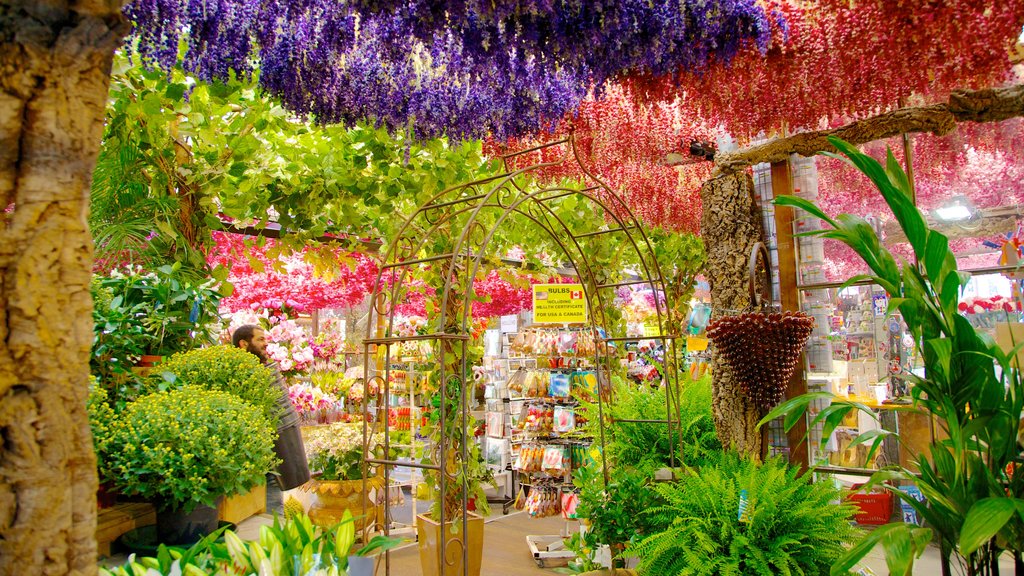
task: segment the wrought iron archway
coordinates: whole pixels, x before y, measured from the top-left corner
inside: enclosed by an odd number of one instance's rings
[[[467,462],[467,441],[454,450],[442,424],[454,421],[464,433],[470,422],[468,397],[468,350],[474,279],[481,269],[496,231],[511,218],[524,220],[546,234],[561,250],[583,286],[595,348],[594,369],[610,376],[615,358],[609,351],[614,343],[641,340],[616,331],[605,312],[609,290],[632,285],[647,285],[665,297],[654,297],[659,333],[641,339],[662,340],[665,352],[665,397],[667,420],[622,420],[618,421],[666,424],[671,464],[674,469],[676,435],[672,429],[679,424],[678,381],[678,335],[670,333],[669,312],[672,302],[652,246],[642,226],[625,202],[582,163],[573,135],[566,138],[503,156],[504,174],[445,189],[423,204],[403,223],[397,236],[389,242],[374,286],[372,306],[364,346],[364,370],[365,390],[363,411],[366,415],[370,388],[377,387],[383,400],[370,419],[364,419],[364,473],[370,465],[382,467],[386,486],[391,486],[391,467],[417,468],[438,474],[440,487],[437,497],[444,498],[450,483],[457,482]],[[392,346],[412,341],[429,341],[433,346],[440,396],[440,436],[429,463],[399,461],[390,458],[389,408]],[[408,291],[407,282],[416,266],[441,266],[443,283],[431,298],[437,302],[435,324],[428,325],[426,334],[394,335],[397,304]],[[593,269],[584,244],[593,241],[606,241],[611,237],[626,241],[639,263],[636,280],[608,282],[608,272]],[[556,214],[551,205],[571,195],[592,203],[608,216],[591,229],[577,230]],[[468,574],[467,516],[461,513],[462,526],[457,535],[443,530],[440,545],[444,565],[437,571],[444,576],[450,575],[458,557],[449,552],[461,551],[463,572]],[[547,188],[530,176],[544,169],[574,162],[586,177],[580,189],[556,186]],[[513,158],[564,146],[560,159],[513,168]],[[364,536],[376,531],[389,534],[390,498],[385,498],[383,521],[365,525]],[[598,395],[602,453],[606,445],[605,404],[612,397],[604,389]],[[499,213],[489,230],[477,218],[485,210]],[[462,474],[461,511],[468,509],[466,478]],[[453,519],[443,505],[439,508],[442,527]],[[609,479],[607,461],[602,457],[604,483]],[[436,242],[437,235],[449,233],[454,240]],[[385,573],[390,575],[390,552],[385,554]],[[379,346],[384,346],[383,361],[376,361]],[[437,245],[447,246],[442,254],[431,253]],[[383,457],[373,457],[379,446],[383,447]]]

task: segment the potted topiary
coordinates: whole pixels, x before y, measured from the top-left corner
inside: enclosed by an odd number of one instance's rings
[[[364,450],[361,423],[336,423],[328,425],[305,428],[304,444],[311,470],[315,471],[312,480],[303,486],[303,490],[311,491],[316,497],[309,510],[309,515],[314,524],[325,527],[332,526],[342,520],[347,511],[356,517],[356,527],[360,529],[367,524],[372,524],[383,514],[377,503],[377,496],[384,489],[384,477],[372,472],[364,484],[363,467]]]
[[[101,457],[103,479],[111,481],[121,494],[146,498],[157,507],[157,530],[159,541],[169,544],[184,544],[194,542],[217,527],[216,503],[224,496],[242,493],[264,482],[266,473],[277,463],[272,451],[274,430],[258,409],[230,394],[189,385],[180,390],[150,394],[130,404],[109,426],[109,437],[97,445],[104,447]]]

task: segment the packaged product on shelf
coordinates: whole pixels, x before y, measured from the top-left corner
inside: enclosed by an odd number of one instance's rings
[[[488,436],[495,438],[502,438],[505,434],[505,429],[504,414],[500,412],[487,412],[486,419],[486,431]]]
[[[572,373],[570,377],[571,388],[580,394],[583,398],[588,399],[595,398],[598,391],[598,380],[596,374],[592,371],[578,371]]]
[[[562,433],[566,433],[572,431],[575,427],[575,412],[573,407],[569,406],[554,406],[554,423],[553,428],[555,432]]]
[[[577,509],[579,502],[579,494],[574,491],[569,492],[565,492],[561,494],[561,513],[563,518],[568,519],[574,519],[578,518]]]
[[[529,495],[526,500],[525,508],[530,517],[541,518],[557,515],[561,512],[561,504],[557,487],[544,486],[531,489]]]
[[[485,457],[487,464],[501,469],[505,469],[511,461],[511,446],[508,439],[500,438],[487,438]]]
[[[565,466],[566,454],[565,447],[561,446],[550,445],[545,448],[542,466],[542,471],[554,474],[561,474],[565,472]]]
[[[568,397],[570,391],[569,374],[556,372],[551,372],[548,389],[548,395],[554,397]]]
[[[525,384],[529,373],[521,367],[516,370],[516,371],[509,379],[507,383],[507,387],[510,392],[514,392],[518,394],[523,394]]]

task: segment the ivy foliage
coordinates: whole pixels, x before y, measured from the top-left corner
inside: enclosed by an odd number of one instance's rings
[[[144,264],[181,261],[193,270],[206,271],[204,250],[210,242],[208,231],[223,228],[225,221],[288,230],[285,245],[295,247],[330,233],[349,246],[362,239],[390,238],[406,213],[445,188],[495,174],[496,166],[483,157],[480,142],[468,141],[455,146],[442,139],[413,142],[363,122],[351,128],[312,125],[295,117],[248,82],[237,80],[210,83],[199,81],[177,68],[167,73],[147,70],[118,55],[114,67],[103,142],[93,183],[90,222],[96,242],[98,263],[113,266],[128,261]]]

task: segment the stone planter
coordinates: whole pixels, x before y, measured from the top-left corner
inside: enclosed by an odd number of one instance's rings
[[[384,477],[376,476],[366,481],[367,493],[363,492],[364,488],[362,479],[342,481],[321,480],[315,476],[301,488],[314,494],[315,498],[310,506],[308,514],[312,522],[318,526],[329,527],[341,521],[346,509],[356,518],[355,525],[357,530],[376,522],[383,517],[382,507],[377,504],[379,495],[384,487]]]
[[[468,512],[468,534],[462,534],[462,519],[458,518],[451,522],[446,522],[443,531],[441,525],[426,515],[418,515],[416,523],[422,572],[423,576],[463,576],[463,542],[468,546],[468,571],[464,572],[469,576],[480,576],[482,557],[484,521],[482,517]],[[443,535],[445,539],[445,558],[441,557],[440,541]],[[453,524],[457,534],[452,534]]]

